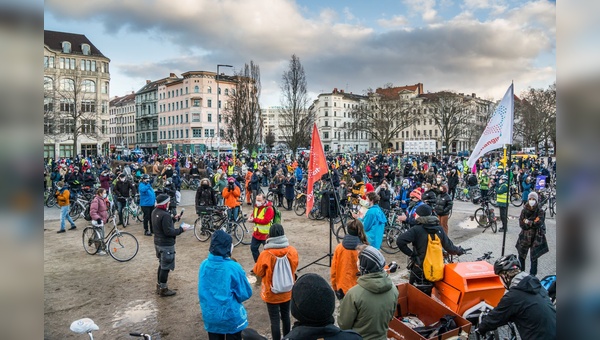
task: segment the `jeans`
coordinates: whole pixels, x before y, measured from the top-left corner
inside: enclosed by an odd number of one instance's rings
[[[118,212],[119,222],[120,223],[122,224],[123,220],[123,210],[126,204],[126,200],[124,199],[117,198],[116,203]]]
[[[67,220],[73,228],[74,226],[75,228],[75,224],[71,217],[69,216],[70,206],[68,205],[61,207],[61,223],[60,230],[65,230],[65,220]]]
[[[141,208],[143,212],[143,227],[145,231],[148,231],[153,232],[152,224],[151,219],[151,214],[154,208],[153,206],[141,206]]]
[[[208,339],[211,340],[242,340],[242,331],[232,334],[224,334],[212,333],[208,332]]]
[[[238,206],[231,209],[227,210],[228,220],[232,221],[236,221],[238,217],[240,209],[240,207]]]
[[[280,330],[280,318],[282,325],[283,331],[283,335],[289,334],[290,330],[290,301],[289,301],[278,304],[267,303],[267,307],[270,320],[271,327],[272,339],[276,340],[280,340],[282,337],[282,333]]]
[[[266,242],[265,240],[259,240],[257,239],[253,236],[251,240],[251,244],[250,247],[255,264],[256,263],[260,253],[259,252],[259,248],[262,243],[263,247]]]

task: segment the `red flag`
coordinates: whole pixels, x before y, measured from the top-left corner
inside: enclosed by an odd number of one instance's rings
[[[315,182],[317,182],[328,170],[327,164],[317,127],[315,122],[313,128],[311,146],[308,170],[307,191],[306,213],[307,217],[312,208],[314,203],[313,187]]]

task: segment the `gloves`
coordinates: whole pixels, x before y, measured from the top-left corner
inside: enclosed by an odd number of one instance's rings
[[[102,219],[99,218],[96,220],[97,224],[100,224],[98,225],[102,224]]]
[[[339,290],[335,291],[335,294],[338,299],[338,300],[342,300],[343,299],[345,295],[342,290],[343,289],[337,289]]]
[[[461,256],[462,255],[466,254],[466,252],[463,248],[459,246],[459,250],[457,255]]]

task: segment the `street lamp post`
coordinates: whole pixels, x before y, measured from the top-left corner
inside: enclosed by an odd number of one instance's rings
[[[217,104],[217,162],[220,162],[220,117],[219,113],[220,105],[219,98],[220,92],[219,83],[218,78],[219,80],[219,68],[222,67],[234,67],[231,65],[221,64],[217,64],[217,73],[215,78],[216,82],[217,100],[216,106]]]

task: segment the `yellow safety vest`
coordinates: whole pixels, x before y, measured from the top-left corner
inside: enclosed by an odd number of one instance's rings
[[[233,165],[229,165],[231,166],[228,166],[228,168],[227,172],[229,176],[233,175],[234,170],[234,166]]]
[[[271,220],[269,223],[264,225],[256,223],[255,224],[254,230],[257,231],[262,234],[269,234],[270,227],[272,223]],[[264,219],[264,217],[265,213],[268,208],[269,207],[265,207],[257,216],[258,207],[255,207],[253,212],[253,216],[256,218],[260,219]]]
[[[508,203],[508,189],[507,192],[501,194],[497,193],[496,199],[497,203]],[[501,187],[506,185],[507,187],[507,184],[503,183],[501,186]]]

